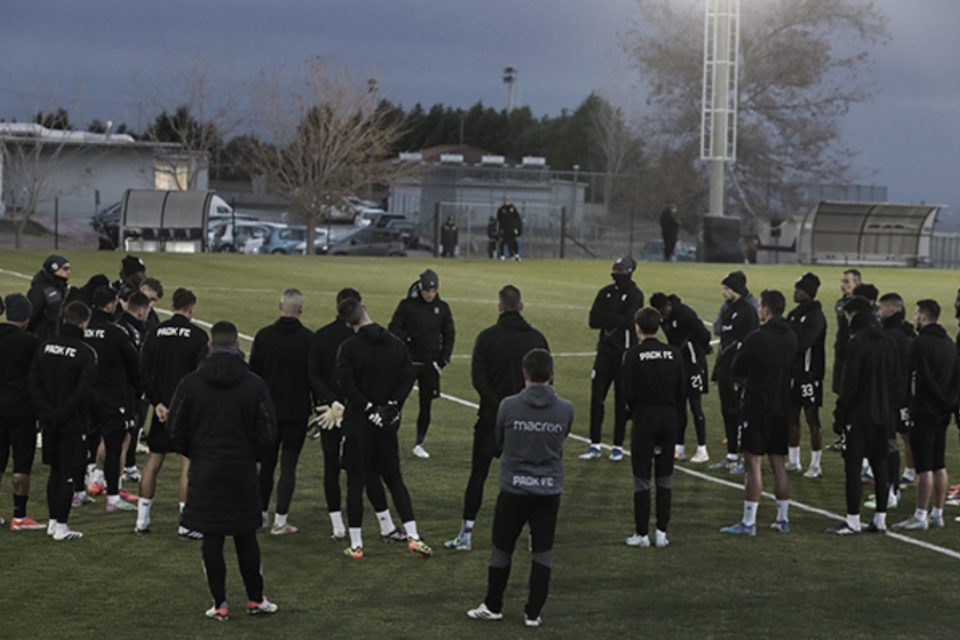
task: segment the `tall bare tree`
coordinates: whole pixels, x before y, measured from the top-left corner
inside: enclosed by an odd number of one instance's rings
[[[396,170],[393,164],[385,160],[402,133],[403,124],[391,109],[381,108],[376,93],[377,81],[363,79],[349,68],[333,68],[320,59],[312,59],[293,75],[282,72],[262,73],[252,96],[255,129],[266,132],[267,139],[261,144],[247,145],[248,159],[252,172],[266,176],[269,190],[290,200],[295,211],[302,216],[308,228],[307,253],[312,255],[314,247],[314,229],[331,215],[332,209],[341,207],[343,198],[376,181],[385,181]]]
[[[864,72],[869,70],[868,47],[887,41],[886,18],[870,0],[766,0],[741,3],[738,156],[733,170],[747,197],[761,210],[794,210],[800,204],[804,185],[847,179],[852,152],[841,144],[841,121],[851,106],[871,96],[871,87]],[[690,143],[699,138],[702,89],[704,0],[637,0],[642,19],[625,44],[633,56],[648,91],[648,103],[653,109],[646,122],[647,138],[676,151],[687,150],[689,164],[683,182],[696,175],[706,178],[695,153],[699,146]],[[661,182],[658,187],[669,193],[673,186]],[[683,199],[665,194],[664,199]]]

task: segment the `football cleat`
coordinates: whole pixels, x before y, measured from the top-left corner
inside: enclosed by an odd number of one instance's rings
[[[787,462],[785,468],[788,473],[793,472],[802,472],[802,465],[798,463],[793,463]]]
[[[666,532],[660,531],[658,528],[655,532],[655,546],[659,548],[665,547],[669,545],[669,540],[667,539]]]
[[[542,618],[539,616],[532,618],[528,616],[525,616],[525,627],[536,628],[542,626]]]
[[[583,460],[587,460],[591,459],[600,458],[602,455],[600,448],[596,445],[591,445],[585,453],[580,455],[579,459]]]
[[[811,466],[807,470],[807,471],[803,473],[803,477],[810,478],[817,478],[822,477],[823,473],[820,466]]]
[[[203,540],[203,535],[201,532],[194,530],[181,526],[178,526],[178,538],[181,540]]]
[[[857,535],[861,535],[861,530],[852,528],[846,522],[828,529],[824,532],[831,535],[838,535],[842,536]]]
[[[726,527],[720,529],[721,534],[722,533],[751,536],[756,536],[756,525],[745,525],[742,521],[732,526]]]
[[[412,450],[415,456],[424,459],[430,458],[430,454],[424,449],[422,445],[418,444]]]
[[[381,539],[383,543],[402,542],[407,541],[408,537],[405,531],[399,527],[395,527],[393,530],[385,534],[381,534]]]
[[[298,528],[289,524],[283,525],[274,524],[269,532],[273,535],[279,535],[292,534],[297,532]]]
[[[626,545],[634,547],[645,548],[649,548],[650,544],[649,535],[640,536],[639,534],[635,534],[625,539]]]
[[[463,551],[470,551],[472,548],[472,538],[463,539],[459,536],[456,538],[444,543],[444,548]]]
[[[624,458],[624,453],[622,447],[614,446],[611,451],[609,458],[612,461],[620,461]]]
[[[696,463],[704,463],[709,461],[709,455],[704,451],[698,451],[690,460],[691,462]]]
[[[112,502],[108,501],[106,505],[106,512],[129,511],[136,511],[138,510],[137,506],[128,502],[121,500],[116,502]]]
[[[893,525],[895,529],[910,530],[927,530],[929,527],[927,520],[918,520],[914,517],[910,518]]]
[[[886,525],[878,525],[872,522],[862,529],[863,533],[870,534],[887,534],[887,529]]]
[[[205,613],[206,617],[220,621],[226,621],[229,617],[228,612],[228,608],[225,606],[219,607],[215,606],[208,609]]]
[[[349,547],[344,550],[344,554],[354,559],[362,559],[364,556],[363,552],[362,547]]]
[[[261,602],[257,603],[252,601],[248,602],[247,609],[247,613],[250,615],[273,614],[278,610],[278,606],[270,601],[264,596]]]
[[[408,541],[408,547],[411,552],[426,558],[432,557],[433,553],[432,549],[425,543],[421,539],[409,538]]]
[[[10,527],[12,531],[33,530],[39,530],[46,529],[48,526],[37,522],[31,518],[25,517],[20,519],[16,518],[11,519]]]
[[[485,603],[481,603],[476,609],[472,609],[467,612],[468,617],[473,619],[498,621],[503,619],[503,615],[501,612],[494,612],[487,607]]]
[[[772,523],[770,528],[777,531],[781,533],[790,533],[790,528],[788,520],[778,520]]]

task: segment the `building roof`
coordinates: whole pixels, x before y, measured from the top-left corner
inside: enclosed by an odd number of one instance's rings
[[[83,131],[69,131],[50,129],[35,123],[0,123],[0,140],[7,142],[38,142],[54,144],[142,148],[161,149],[167,151],[179,150],[181,145],[174,143],[140,142],[127,134],[105,133],[95,133]]]

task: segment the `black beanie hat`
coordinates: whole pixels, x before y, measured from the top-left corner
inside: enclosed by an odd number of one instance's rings
[[[819,287],[821,283],[819,278],[814,274],[810,272],[807,272],[798,279],[795,284],[796,288],[803,290],[806,294],[812,298],[816,297]]]
[[[730,273],[723,279],[722,284],[742,296],[746,293],[746,284],[747,280],[745,274],[741,271],[738,270]]]
[[[6,308],[6,313],[8,321],[13,322],[22,322],[30,319],[32,312],[32,305],[28,298],[20,293],[9,294],[4,300]]]
[[[428,269],[421,274],[420,275],[420,284],[421,290],[425,290],[438,289],[439,281],[438,275],[432,269]]]
[[[121,262],[121,278],[125,278],[135,273],[141,272],[145,272],[146,268],[144,262],[138,257],[131,255],[127,255]]]
[[[613,265],[612,270],[616,271],[618,268],[624,270],[628,274],[632,274],[635,270],[636,266],[636,262],[630,255],[624,256],[616,260]]]
[[[43,267],[48,273],[53,274],[70,261],[64,256],[54,254],[47,257],[43,263]]]

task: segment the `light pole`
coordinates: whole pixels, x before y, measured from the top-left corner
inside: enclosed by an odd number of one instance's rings
[[[508,85],[508,96],[507,107],[506,111],[509,116],[513,108],[513,98],[514,86],[517,80],[518,70],[514,66],[509,66],[504,69],[503,76],[503,82]]]
[[[736,123],[738,80],[739,0],[705,0],[704,65],[701,130],[701,159],[710,161],[709,215],[723,216],[724,211],[724,177],[725,163],[736,160]]]

